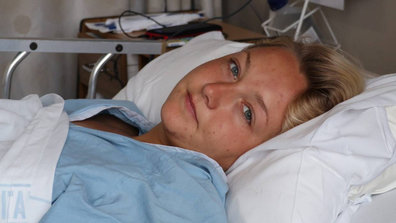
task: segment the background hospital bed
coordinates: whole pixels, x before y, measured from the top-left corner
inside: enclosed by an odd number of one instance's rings
[[[149,40],[121,40],[113,41],[115,40],[89,39],[89,40],[78,38],[80,39],[51,39],[31,38],[27,39],[23,38],[16,38],[12,39],[0,38],[0,52],[18,52],[14,59],[8,65],[4,74],[2,85],[2,98],[8,99],[10,96],[12,77],[13,73],[19,64],[31,53],[80,53],[103,54],[92,70],[89,81],[88,94],[87,98],[95,99],[97,78],[102,67],[116,54],[146,54],[157,55],[161,54],[163,44],[161,41]]]
[[[352,217],[351,223],[392,223],[396,222],[396,215],[395,211],[396,199],[396,190],[391,191],[384,194],[372,197],[372,202],[368,204],[362,204],[360,208]]]
[[[115,54],[161,54],[162,50],[162,42],[158,41],[126,41],[120,40],[116,41],[96,40],[92,39],[88,40],[78,39],[27,39],[20,38],[16,39],[0,39],[0,52],[18,52],[13,61],[11,61],[5,72],[2,84],[2,98],[9,98],[12,76],[19,63],[31,53],[97,53],[104,54],[99,60],[92,71],[89,83],[88,98],[95,98],[96,82],[100,70],[107,61]],[[362,205],[352,219],[351,223],[392,223],[396,222],[396,212],[393,211],[396,204],[396,190],[380,195],[374,196],[372,203]]]

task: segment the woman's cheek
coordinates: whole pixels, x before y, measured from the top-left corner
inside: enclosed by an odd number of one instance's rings
[[[205,128],[209,130],[205,132],[206,137],[210,138],[215,141],[218,141],[218,144],[223,144],[225,143],[233,145],[238,145],[247,138],[247,134],[248,132],[245,128],[245,127],[240,125],[237,120],[227,118],[227,115],[223,115],[222,118],[215,122],[214,121],[210,122],[213,125],[209,128]]]

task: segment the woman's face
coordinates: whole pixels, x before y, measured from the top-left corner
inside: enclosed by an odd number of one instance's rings
[[[269,47],[271,48],[255,48],[233,54],[211,61],[200,66],[188,73],[174,88],[161,110],[162,122],[165,138],[168,144],[203,153],[217,161],[224,169],[228,169],[237,158],[247,151],[280,133],[287,106],[293,97],[304,90],[307,84],[304,76],[299,71],[299,65],[294,55],[290,52],[281,48]]]

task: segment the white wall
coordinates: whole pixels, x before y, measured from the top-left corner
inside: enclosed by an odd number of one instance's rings
[[[396,0],[345,0],[345,9],[344,11],[323,7],[323,10],[327,17],[339,42],[341,43],[343,49],[357,58],[367,70],[380,74],[396,73]],[[248,7],[239,14],[227,20],[226,22],[258,32],[263,32],[260,25],[262,21],[268,18],[269,10],[266,0],[252,0],[252,4],[256,10],[260,12],[261,20],[257,18],[252,8]],[[246,0],[223,0],[223,14],[225,15],[230,13],[246,2]]]
[[[345,0],[345,11],[325,8],[324,11],[332,25],[339,41],[342,45],[342,49],[356,56],[363,64],[366,69],[379,74],[396,73],[396,0]]]

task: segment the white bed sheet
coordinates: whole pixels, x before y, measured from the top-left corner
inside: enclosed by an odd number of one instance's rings
[[[379,195],[373,196],[371,203],[362,204],[356,213],[352,216],[351,223],[396,223],[396,214],[395,210],[396,204],[396,190],[393,190],[386,193]]]
[[[0,196],[1,222],[38,222],[51,206],[52,196],[52,188],[57,162],[61,152],[68,133],[69,125],[68,115],[63,111],[64,101],[60,96],[53,94],[49,94],[40,98],[36,95],[30,95],[20,100],[12,100],[0,99],[0,106]]]

